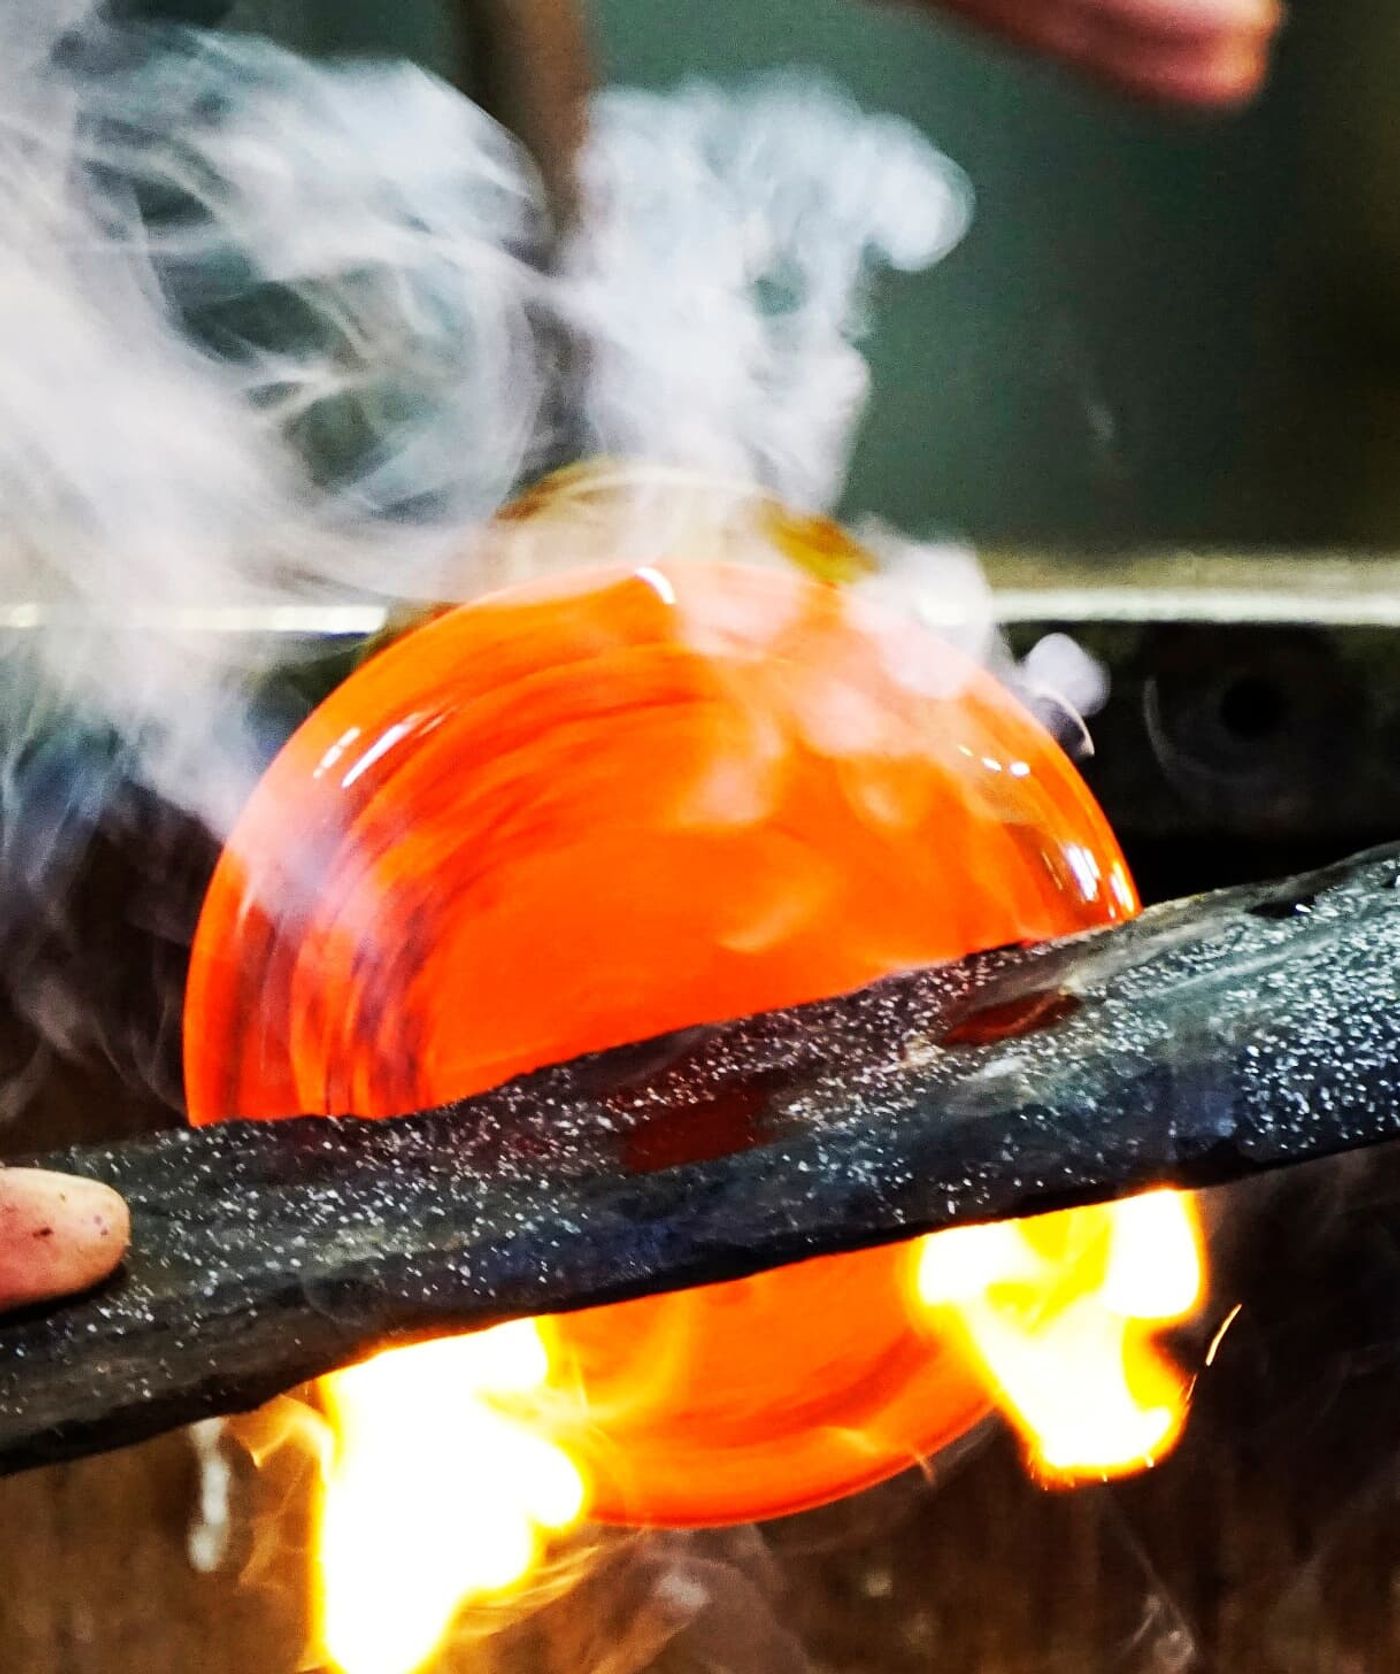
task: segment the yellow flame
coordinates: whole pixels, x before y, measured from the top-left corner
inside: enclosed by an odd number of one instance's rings
[[[583,1474],[538,1418],[551,1373],[545,1338],[534,1322],[516,1322],[473,1337],[445,1339],[382,1355],[321,1382],[332,1442],[322,1450],[322,1496],[316,1542],[321,1657],[344,1674],[410,1674],[432,1660],[464,1602],[517,1588],[535,1568],[548,1533],[565,1530],[582,1516],[587,1495]],[[917,1251],[917,1296],[942,1331],[958,1334],[981,1369],[995,1398],[1023,1435],[1038,1473],[1063,1480],[1120,1473],[1154,1461],[1175,1441],[1185,1416],[1188,1386],[1152,1340],[1161,1327],[1193,1312],[1202,1287],[1201,1238],[1193,1202],[1177,1193],[1157,1192],[1130,1201],[1016,1222],[957,1229],[921,1241]]]
[[[316,1553],[321,1654],[345,1674],[409,1674],[431,1658],[466,1600],[504,1591],[520,1583],[534,1567],[547,1533],[566,1529],[582,1515],[586,1488],[568,1455],[508,1408],[542,1389],[550,1367],[538,1327],[524,1320],[466,1338],[450,1338],[385,1353],[321,1382],[336,1446],[325,1465]]]
[[[1027,1443],[1033,1468],[1046,1478],[1065,1480],[1113,1475],[1151,1464],[1174,1444],[1184,1420],[1190,1387],[1152,1340],[1164,1325],[1187,1318],[1200,1300],[1203,1267],[1199,1221],[1191,1198],[1160,1190],[1128,1201],[1011,1222],[955,1229],[923,1240],[918,1259],[916,1292],[924,1305],[938,1310],[938,1324],[959,1334],[988,1379],[992,1393]]]

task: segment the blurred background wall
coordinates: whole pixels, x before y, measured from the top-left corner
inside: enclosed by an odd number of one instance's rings
[[[1138,109],[939,22],[850,0],[586,0],[601,80],[661,88],[695,75],[729,81],[773,67],[802,66],[835,78],[863,103],[911,117],[970,173],[979,214],[966,244],[932,275],[887,280],[878,297],[871,351],[876,388],[844,509],[882,514],[911,532],[1084,547],[1130,544],[1400,545],[1400,126],[1391,89],[1400,77],[1400,10],[1386,0],[1296,0],[1268,96],[1247,114],[1209,120]],[[233,20],[313,51],[405,53],[444,71],[458,50],[446,0],[241,0]]]

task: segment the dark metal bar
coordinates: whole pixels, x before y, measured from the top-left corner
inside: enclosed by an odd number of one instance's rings
[[[0,1469],[11,1470],[122,1444],[197,1417],[245,1408],[312,1375],[399,1340],[714,1281],[966,1222],[1058,1208],[1162,1183],[1201,1186],[1400,1137],[1400,848],[1390,848],[1280,886],[1228,891],[1154,909],[1127,926],[1042,947],[998,951],[824,1002],[573,1062],[441,1111],[378,1123],[316,1118],[179,1133],[43,1159],[119,1186],[133,1205],[135,1245],[124,1273],[99,1294],[0,1324]]]

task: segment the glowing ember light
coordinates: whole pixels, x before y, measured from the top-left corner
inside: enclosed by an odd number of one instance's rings
[[[1188,1318],[1199,1302],[1202,1279],[1200,1227],[1191,1199],[1163,1190],[1127,1201],[1008,1223],[955,1229],[924,1240],[918,1259],[917,1292],[924,1305],[936,1310],[940,1329],[958,1331],[985,1372],[998,1401],[1026,1440],[1033,1468],[1045,1478],[1065,1480],[1118,1474],[1153,1463],[1174,1443],[1184,1420],[1189,1388],[1152,1339],[1161,1326]]]
[[[464,1601],[513,1587],[531,1573],[546,1533],[571,1526],[584,1510],[584,1483],[570,1460],[509,1410],[510,1398],[537,1394],[548,1374],[547,1353],[534,1324],[520,1321],[468,1338],[447,1339],[376,1357],[321,1383],[335,1446],[326,1462],[316,1555],[319,1578],[319,1649],[346,1674],[405,1674],[429,1659]],[[385,1587],[386,1565],[392,1565],[392,1585]]]
[[[371,658],[308,719],[263,779],[222,856],[196,935],[186,1009],[186,1076],[192,1120],[350,1111],[374,1117],[449,1101],[550,1061],[855,988],[897,969],[1086,928],[1137,910],[1126,866],[1100,812],[1067,758],[1001,685],[914,620],[813,576],[858,580],[871,563],[830,525],[787,519],[767,501],[727,490],[714,506],[691,480],[644,483],[640,501],[606,475],[540,491],[501,526],[498,574],[562,572],[436,616]],[[882,1480],[960,1435],[987,1411],[987,1380],[1012,1402],[1022,1338],[1035,1337],[1059,1275],[1131,1303],[1134,1235],[1111,1209],[1054,1238],[1036,1228],[997,1248],[978,1232],[963,1248],[976,1280],[931,1277],[933,1310],[911,1294],[909,1248],[861,1251],[735,1282],[539,1321],[531,1330],[538,1447],[504,1438],[471,1342],[404,1349],[325,1383],[340,1443],[323,1507],[319,1553],[328,1652],[351,1674],[406,1674],[445,1632],[461,1595],[511,1585],[531,1563],[540,1527],[577,1515],[654,1525],[742,1521],[800,1510]],[[633,1165],[652,1169],[749,1142],[745,1110],[634,1135]],[[1158,1280],[1149,1306],[1184,1295]]]

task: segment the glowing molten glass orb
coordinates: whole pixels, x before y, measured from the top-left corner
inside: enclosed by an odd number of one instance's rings
[[[188,1096],[194,1121],[311,1112],[397,1113],[459,1097],[548,1062],[693,1025],[851,990],[895,969],[1099,924],[1135,911],[1134,890],[1104,819],[1062,752],[999,684],[916,625],[792,569],[665,557],[516,587],[440,616],[373,657],[309,718],[261,782],[219,865],[196,937],[186,1017]],[[557,1434],[585,1476],[593,1516],[651,1523],[718,1523],[793,1512],[870,1484],[939,1449],[986,1410],[983,1380],[948,1338],[915,1329],[917,1252],[897,1247],[818,1261],[749,1280],[544,1321]],[[639,1167],[724,1149],[731,1134],[651,1135]]]

